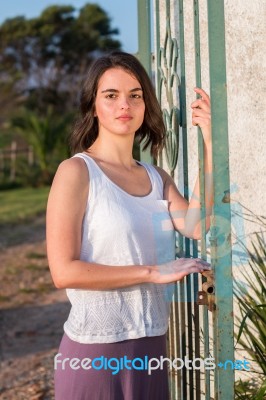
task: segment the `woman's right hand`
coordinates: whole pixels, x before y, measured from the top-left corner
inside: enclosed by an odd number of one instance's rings
[[[186,276],[192,273],[201,273],[205,271],[209,271],[212,269],[211,265],[207,262],[199,258],[180,258],[173,261],[163,264],[159,265],[156,269],[157,269],[157,274],[155,275],[155,279],[154,283],[171,283],[176,281],[180,281],[182,279]]]

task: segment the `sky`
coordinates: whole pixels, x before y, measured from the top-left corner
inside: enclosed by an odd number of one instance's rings
[[[120,33],[116,38],[122,43],[123,50],[132,53],[136,53],[138,48],[137,39],[137,0],[94,0],[87,1],[85,0],[4,0],[0,1],[0,23],[2,23],[5,19],[14,17],[19,15],[23,15],[28,18],[36,17],[40,14],[42,10],[51,5],[57,4],[58,5],[71,5],[79,9],[87,3],[98,3],[107,13],[111,19],[113,28],[118,28]]]

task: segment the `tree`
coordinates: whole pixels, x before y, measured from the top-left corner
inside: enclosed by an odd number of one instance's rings
[[[47,99],[62,112],[62,96],[64,100],[64,109],[71,110],[76,101],[76,95],[80,82],[93,58],[100,53],[115,49],[120,49],[120,42],[113,39],[113,35],[117,35],[119,30],[111,28],[110,18],[98,4],[87,4],[76,14],[75,8],[71,6],[52,6],[45,9],[38,18],[28,19],[22,16],[6,20],[0,27],[0,84],[4,82],[13,82],[11,90],[23,99],[29,103],[25,105],[45,113]]]
[[[58,163],[64,158],[69,156],[67,148],[67,135],[76,110],[80,84],[92,60],[100,54],[110,50],[120,49],[120,42],[113,37],[119,33],[117,29],[112,28],[110,18],[98,4],[88,4],[79,10],[71,6],[52,6],[47,8],[36,18],[30,19],[20,16],[6,20],[0,27],[0,104],[1,108],[0,123],[1,136],[0,147],[5,147],[19,136],[23,137],[24,141],[33,148],[37,164],[33,175],[39,174],[42,182],[49,182]]]
[[[41,175],[39,178],[39,183],[51,183],[55,168],[60,160],[69,156],[67,152],[66,137],[67,137],[66,132],[68,131],[70,123],[73,119],[73,114],[64,114],[60,116],[54,112],[53,108],[49,106],[46,111],[46,115],[41,116],[29,110],[25,110],[19,115],[12,119],[12,125],[16,130],[25,140],[32,147],[36,158],[37,156],[38,165]]]

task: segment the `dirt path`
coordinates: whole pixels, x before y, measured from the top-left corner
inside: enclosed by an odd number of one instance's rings
[[[60,291],[55,289],[51,280],[46,255],[44,217],[24,225],[14,226],[0,226],[0,339],[1,343],[0,354],[1,359],[0,372],[0,400],[53,400],[53,358],[57,351],[63,332],[63,324],[68,314],[70,306],[66,298],[65,291]]]

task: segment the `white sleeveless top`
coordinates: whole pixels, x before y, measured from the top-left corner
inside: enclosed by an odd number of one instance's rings
[[[163,199],[163,182],[160,175],[154,167],[143,162],[137,162],[147,170],[152,186],[152,190],[147,196],[139,197],[130,195],[109,179],[94,160],[85,153],[78,153],[73,157],[79,157],[83,159],[88,167],[90,180],[87,206],[83,220],[80,260],[113,266],[138,265],[152,265],[161,264],[175,259],[175,232],[168,210],[168,201]],[[67,289],[67,294],[72,306],[68,319],[64,325],[64,331],[72,340],[82,343],[109,343],[149,336],[156,336],[165,334],[168,326],[170,300],[168,290],[169,285],[145,283],[124,288],[102,291],[78,289]]]

